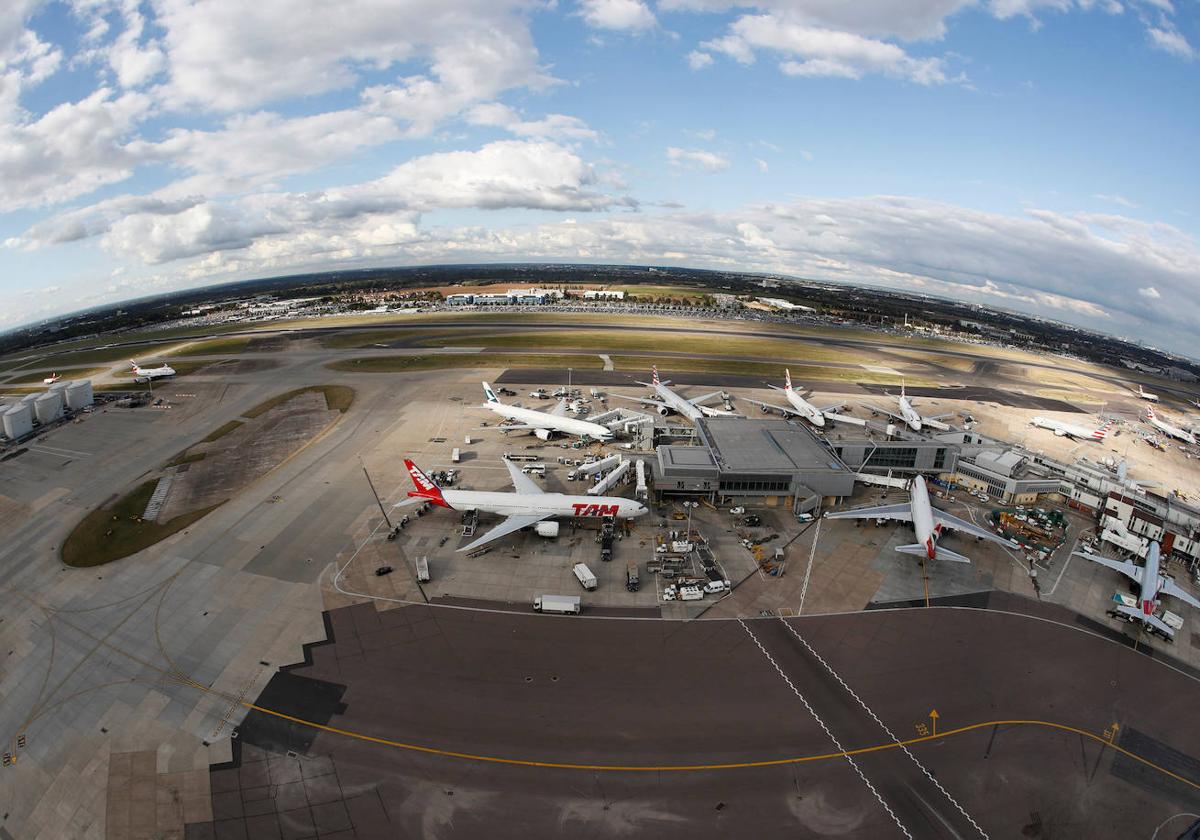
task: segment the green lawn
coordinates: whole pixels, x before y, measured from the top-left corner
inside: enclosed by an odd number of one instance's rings
[[[58,373],[63,380],[80,379],[86,379],[97,376],[106,372],[108,368],[84,367],[64,367],[60,368],[51,368],[19,374],[10,380],[6,384],[43,384],[42,380],[52,373]]]
[[[760,376],[766,381],[778,384],[783,380],[780,362],[753,363],[734,360],[716,360],[680,358],[658,359],[651,357],[625,356],[611,356],[615,368],[649,373],[650,365],[657,364],[661,375],[665,377],[672,371],[689,372],[705,372],[749,376]],[[807,381],[863,382],[877,384],[900,384],[900,377],[858,368],[848,368],[801,364],[790,366],[791,375],[798,387]],[[905,376],[907,384],[917,386],[936,386],[938,382],[911,376]]]
[[[176,351],[173,356],[211,355],[229,353],[235,354],[245,352],[247,346],[252,339],[248,336],[240,336],[226,338],[205,340],[191,344]]]
[[[126,557],[151,546],[194,523],[220,504],[182,515],[162,524],[143,521],[141,517],[158,481],[154,478],[112,504],[92,511],[75,527],[62,546],[61,555],[64,564],[75,567],[95,567]]]
[[[350,387],[338,385],[322,385],[305,387],[286,392],[269,399],[249,410],[243,413],[243,417],[252,419],[258,417],[271,409],[288,401],[302,394],[310,392],[321,392],[325,397],[326,405],[329,410],[335,410],[345,414],[352,404],[355,396],[354,390]]]
[[[468,353],[464,354],[397,355],[346,359],[327,363],[326,367],[335,371],[366,373],[394,373],[421,370],[456,368],[554,367],[559,366],[579,369],[590,368],[598,369],[603,366],[598,356],[584,355],[565,356],[551,353],[543,354],[521,354],[487,355]]]

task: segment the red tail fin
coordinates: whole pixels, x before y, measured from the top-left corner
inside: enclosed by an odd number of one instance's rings
[[[449,508],[449,504],[445,500],[441,491],[425,473],[410,459],[405,459],[404,462],[417,491],[409,491],[408,496],[426,499],[436,505]]]
[[[656,365],[652,365],[652,384],[658,385],[660,381]]]

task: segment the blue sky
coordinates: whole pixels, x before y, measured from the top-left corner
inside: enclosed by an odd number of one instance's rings
[[[1200,138],[1200,8],[1194,0],[858,0],[558,0],[345,0],[334,14],[288,0],[12,0],[0,20],[0,329],[96,304],[218,281],[333,266],[527,260],[657,263],[774,272],[952,296],[1042,314],[1187,352],[1200,314],[1200,189],[1195,152]]]

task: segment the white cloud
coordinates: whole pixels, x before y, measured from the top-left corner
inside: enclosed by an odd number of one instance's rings
[[[730,164],[728,159],[718,154],[700,149],[687,149],[676,147],[668,147],[666,151],[667,158],[670,164],[700,169],[710,172],[717,172],[728,168]]]
[[[1149,27],[1147,32],[1153,46],[1160,50],[1184,59],[1190,61],[1196,58],[1197,54],[1195,49],[1183,35],[1174,28],[1167,28]]]
[[[689,66],[692,70],[699,70],[711,66],[714,61],[710,54],[696,50],[688,54],[687,59]]]
[[[615,30],[643,30],[653,28],[657,23],[654,15],[642,0],[579,0],[580,13],[588,25],[595,28]]]
[[[896,37],[908,40],[941,38],[946,32],[945,19],[960,9],[973,4],[973,0],[910,0],[899,4],[891,0],[774,0],[660,0],[659,7],[662,11],[682,11],[715,12],[743,9],[760,11],[801,24],[829,28],[874,37]]]
[[[759,169],[760,173],[767,174],[769,171],[769,166],[768,162],[760,158],[755,158],[755,162]]]
[[[599,139],[598,133],[590,128],[584,121],[576,117],[560,114],[551,114],[537,120],[525,120],[513,109],[506,105],[492,102],[475,106],[466,115],[467,121],[475,125],[498,127],[518,136],[567,140],[594,141]]]
[[[1110,194],[1096,193],[1091,196],[1098,200],[1117,204],[1123,207],[1133,209],[1137,208],[1139,205],[1131,200],[1119,194]]]
[[[1138,293],[1144,297],[1149,299],[1156,300],[1161,298],[1161,294],[1157,290],[1157,289],[1151,286],[1151,287],[1138,288]]]
[[[914,58],[897,45],[852,33],[792,23],[783,18],[768,14],[742,16],[734,22],[725,36],[701,44],[703,49],[724,54],[743,64],[753,63],[759,50],[769,51],[782,57],[780,68],[785,74],[793,76],[830,76],[856,79],[868,74],[883,74],[907,79],[925,85],[949,82],[943,60],[939,58]]]

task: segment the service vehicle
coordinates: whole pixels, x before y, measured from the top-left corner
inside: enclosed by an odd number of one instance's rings
[[[580,596],[541,595],[535,598],[533,605],[534,610],[539,612],[572,615],[578,615],[581,611],[581,601]]]
[[[573,573],[585,590],[592,591],[597,588],[597,579],[588,567],[582,563],[578,563],[572,568]]]

